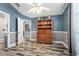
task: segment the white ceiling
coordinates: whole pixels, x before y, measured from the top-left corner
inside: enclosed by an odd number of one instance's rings
[[[45,11],[43,10],[41,14],[40,15],[40,16],[44,16],[55,15],[59,15],[63,14],[64,11],[67,5],[67,3],[42,3],[42,6],[52,9],[49,11]],[[33,7],[31,6],[26,3],[17,3],[21,6],[20,7],[16,7],[18,6],[14,3],[11,3],[11,5],[23,15],[33,18],[35,17],[39,17],[39,15],[32,13],[26,13]]]

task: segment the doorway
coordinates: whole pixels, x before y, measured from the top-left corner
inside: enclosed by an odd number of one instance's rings
[[[10,42],[10,34],[9,36],[10,28],[10,15],[8,13],[1,11],[0,12],[0,48],[3,48],[7,47],[7,49],[10,45],[9,42],[10,44],[9,40]]]
[[[18,17],[18,23],[17,21],[18,25],[17,29],[18,28],[17,30],[18,34],[17,35],[18,39],[16,40],[18,43],[19,44],[24,42],[24,40],[30,40],[31,38],[31,20],[22,19]]]
[[[23,36],[25,40],[30,40],[31,38],[31,21],[29,20],[24,20],[23,25]]]

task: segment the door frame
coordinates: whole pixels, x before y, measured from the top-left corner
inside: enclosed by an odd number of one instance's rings
[[[0,9],[0,13],[2,13],[8,16],[7,18],[9,19],[7,19],[8,31],[5,33],[9,34],[7,36],[8,39],[7,40],[7,46],[6,44],[7,48],[11,47],[10,44],[10,14],[5,12],[1,10]]]
[[[26,23],[29,24],[30,28],[30,40],[33,39],[31,37],[32,33],[31,32],[32,32],[31,27],[31,22],[30,18],[29,20],[24,19],[23,22],[26,21],[26,22],[30,22],[30,23]]]
[[[19,34],[20,32],[18,30],[19,26],[18,28],[19,24],[18,26],[19,22],[18,21],[21,20],[22,22],[21,21],[23,27],[23,19],[19,17],[17,19],[17,38],[16,41],[17,39],[16,45],[18,45],[23,41],[19,41]],[[23,40],[23,39],[24,38],[20,39]],[[23,33],[22,32],[22,34],[23,34]],[[23,35],[22,36],[23,38]]]
[[[30,28],[30,40],[31,40],[31,20],[29,19],[30,20],[23,19],[19,17],[17,17],[20,18],[23,22],[24,24],[24,21],[29,22],[30,22],[30,23],[26,23],[29,24]],[[18,33],[19,35],[18,30],[18,19],[17,20],[17,32],[16,36],[17,34],[17,38],[16,41],[17,39],[16,45],[18,45]],[[23,26],[24,26],[24,25],[23,24]]]

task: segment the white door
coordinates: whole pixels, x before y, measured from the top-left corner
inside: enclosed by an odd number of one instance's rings
[[[18,18],[18,43],[19,45],[22,41],[23,43],[23,20],[20,18]]]

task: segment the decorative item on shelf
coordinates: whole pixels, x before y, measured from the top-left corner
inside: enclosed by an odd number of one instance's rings
[[[40,20],[46,20],[47,18],[45,15],[44,17],[40,17]]]
[[[50,15],[49,17],[48,15],[48,19],[51,19]]]
[[[2,30],[5,31],[5,29]]]
[[[39,20],[40,20],[40,17],[36,18]]]
[[[8,24],[6,24],[6,28],[8,28]]]
[[[43,24],[47,24],[47,22],[43,22]]]

